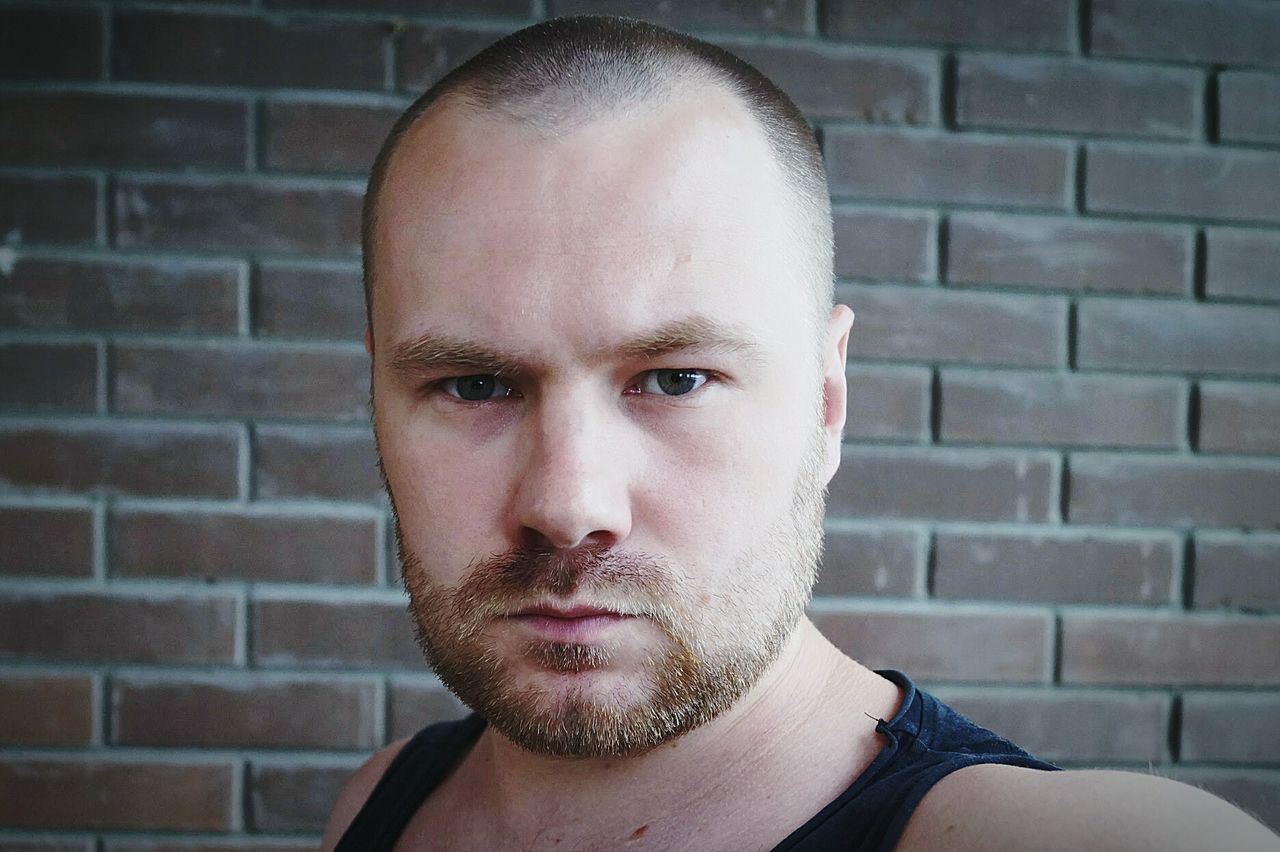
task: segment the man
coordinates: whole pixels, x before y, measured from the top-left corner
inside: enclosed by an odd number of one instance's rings
[[[422,648],[441,679],[478,713],[385,748],[358,771],[342,793],[326,832],[325,849],[613,849],[1260,848],[1274,841],[1265,829],[1227,804],[1182,784],[1118,772],[1060,772],[954,715],[898,674],[875,674],[833,648],[803,615],[820,551],[824,489],[837,468],[845,407],[844,355],[853,314],[832,302],[831,216],[820,156],[798,110],[754,70],[711,46],[639,22],[580,17],[542,24],[504,39],[444,79],[400,120],[377,162],[367,198],[364,240],[376,438],[397,521],[403,571]]]

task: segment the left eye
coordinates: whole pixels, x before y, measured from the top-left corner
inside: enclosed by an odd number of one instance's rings
[[[706,383],[709,377],[705,371],[692,369],[659,369],[650,371],[642,376],[638,386],[640,392],[668,396],[681,396],[692,392]]]
[[[507,397],[513,395],[514,391],[496,376],[492,375],[473,375],[447,379],[441,384],[441,388],[449,395],[468,402],[478,402]]]

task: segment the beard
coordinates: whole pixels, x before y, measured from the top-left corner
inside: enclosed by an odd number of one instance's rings
[[[822,433],[805,454],[788,509],[732,561],[726,588],[708,596],[679,565],[656,555],[589,546],[569,551],[520,547],[472,563],[458,587],[446,588],[434,583],[420,556],[406,548],[393,496],[392,501],[402,574],[419,646],[444,685],[508,739],[531,752],[569,758],[638,755],[711,721],[737,703],[779,657],[808,604],[821,552],[825,486],[821,481]],[[519,666],[532,664],[544,671],[570,675],[609,669],[621,650],[604,642],[528,641],[515,659],[501,651],[486,631],[490,625],[552,595],[647,621],[662,636],[659,645],[641,658],[641,671],[624,690],[606,690],[587,677],[551,687],[521,681]]]

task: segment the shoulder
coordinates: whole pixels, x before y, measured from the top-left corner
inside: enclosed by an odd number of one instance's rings
[[[1051,850],[1109,849],[1138,852],[1161,850],[1280,850],[1280,838],[1238,808],[1196,787],[1143,773],[1102,770],[1050,772],[1009,766],[983,764],[960,769],[941,779],[923,799],[907,825],[897,847],[900,852],[942,848],[957,850],[1010,850],[1032,848]]]
[[[410,738],[405,738],[392,743],[376,752],[358,768],[340,792],[325,828],[321,848],[322,852],[331,852],[368,798],[374,787],[391,763]]]

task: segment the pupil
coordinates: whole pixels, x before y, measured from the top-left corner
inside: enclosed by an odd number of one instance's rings
[[[682,395],[690,392],[695,388],[697,381],[697,374],[691,371],[661,371],[657,377],[658,385],[666,395]]]
[[[469,376],[457,380],[457,389],[459,397],[468,401],[482,401],[492,397],[495,381],[493,377],[487,376]]]

